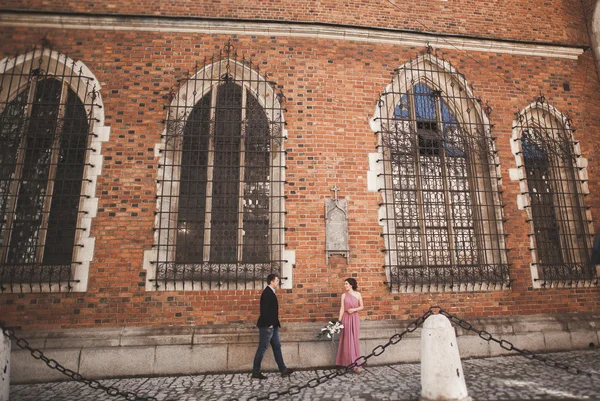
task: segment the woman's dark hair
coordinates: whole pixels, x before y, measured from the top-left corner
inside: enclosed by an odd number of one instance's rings
[[[349,283],[351,285],[352,289],[356,291],[358,287],[357,282],[354,278],[347,278],[345,281]]]
[[[267,283],[268,284],[269,284],[277,278],[279,277],[279,275],[275,273],[271,273],[273,274],[269,274],[266,279]]]

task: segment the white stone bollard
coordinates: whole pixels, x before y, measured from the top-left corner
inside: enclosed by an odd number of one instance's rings
[[[0,401],[9,401],[10,374],[10,359],[11,343],[9,338],[7,337],[0,331]]]
[[[421,338],[421,401],[470,401],[463,373],[455,332],[449,320],[444,315],[431,315],[425,321],[422,329]]]

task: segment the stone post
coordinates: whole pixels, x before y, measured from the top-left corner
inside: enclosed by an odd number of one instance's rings
[[[431,315],[425,321],[422,329],[421,338],[421,401],[470,401],[471,399],[468,395],[457,344],[455,332],[449,320],[444,315]]]
[[[10,358],[11,344],[10,339],[6,336],[0,331],[0,401],[9,401],[10,374]]]
[[[600,74],[600,3],[597,2],[593,14],[592,21],[592,33],[591,31],[592,48],[596,61],[596,67],[599,74]]]

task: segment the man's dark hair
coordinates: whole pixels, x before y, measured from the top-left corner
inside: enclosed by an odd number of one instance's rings
[[[275,280],[275,278],[279,278],[279,275],[276,273],[272,273],[268,275],[266,279],[268,285],[270,285],[271,282]]]

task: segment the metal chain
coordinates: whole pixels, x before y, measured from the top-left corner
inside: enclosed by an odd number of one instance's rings
[[[575,375],[581,374],[591,377],[599,374],[595,372],[588,372],[536,354],[528,350],[516,347],[509,341],[496,338],[488,332],[474,328],[470,323],[451,314],[438,306],[431,306],[428,311],[408,325],[403,332],[392,335],[387,343],[379,345],[373,348],[370,354],[357,358],[354,362],[339,370],[334,371],[324,376],[312,379],[302,385],[294,385],[283,391],[274,391],[262,396],[252,396],[246,401],[253,401],[276,400],[283,396],[298,394],[306,388],[314,388],[334,378],[339,377],[364,364],[371,358],[383,354],[387,348],[400,342],[406,334],[413,332],[422,325],[427,318],[433,314],[436,309],[453,323],[465,330],[475,332],[481,338],[489,342],[492,341],[500,345],[503,349],[516,352],[529,359],[539,361],[550,367],[558,368]],[[93,389],[101,390],[114,397],[119,396],[129,401],[158,401],[154,396],[141,397],[132,392],[122,391],[115,387],[102,385],[99,381],[87,378],[63,366],[55,360],[49,358],[40,350],[31,347],[27,340],[17,337],[12,329],[8,328],[0,321],[0,329],[9,339],[14,340],[19,347],[30,352],[34,358],[43,361],[50,368],[56,370],[75,381],[83,383]],[[240,401],[236,397],[229,401]]]
[[[34,358],[42,361],[50,368],[56,370],[75,381],[83,383],[93,389],[101,390],[105,392],[109,395],[115,397],[119,396],[124,398],[129,401],[159,401],[155,398],[149,396],[145,397],[139,396],[132,392],[123,391],[115,387],[102,385],[99,381],[87,378],[77,373],[70,369],[64,367],[60,363],[53,359],[46,357],[42,351],[31,347],[27,340],[20,338],[16,336],[14,330],[8,328],[0,321],[0,328],[4,334],[10,339],[15,340],[17,345],[21,348],[30,352]]]
[[[417,328],[421,326],[424,322],[432,313],[431,309],[408,325],[403,332],[392,335],[387,343],[374,347],[369,355],[358,357],[354,362],[341,369],[332,372],[324,376],[311,379],[302,385],[294,385],[283,391],[274,391],[262,396],[251,396],[246,401],[253,401],[276,400],[283,396],[294,395],[299,394],[304,388],[314,388],[334,378],[342,376],[354,369],[366,363],[371,357],[382,355],[390,345],[396,344],[402,340],[404,335],[414,332]],[[237,397],[228,401],[240,401]]]
[[[437,306],[431,306],[430,311],[431,313],[433,309],[439,309],[439,313],[447,317],[450,321],[463,329],[477,333],[479,337],[488,342],[492,341],[498,344],[504,349],[510,351],[514,351],[529,359],[539,361],[543,363],[547,366],[564,370],[572,374],[577,375],[582,374],[591,377],[594,375],[599,375],[599,373],[585,371],[575,367],[567,365],[552,359],[543,357],[532,352],[526,349],[521,349],[515,346],[510,342],[506,340],[496,338],[488,332],[483,330],[479,330],[473,327],[470,323],[451,314]]]

